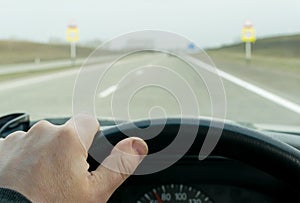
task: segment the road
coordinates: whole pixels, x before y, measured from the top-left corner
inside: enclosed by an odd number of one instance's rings
[[[2,65],[0,67],[0,75],[10,74],[26,72],[33,71],[47,70],[52,69],[56,69],[69,66],[73,66],[73,65],[77,66],[81,66],[87,60],[84,58],[80,58],[78,59],[77,59],[73,62],[69,60],[60,60],[35,63],[16,64]],[[91,63],[99,63],[109,59],[111,57],[109,56],[105,57],[89,59],[88,62]]]
[[[168,115],[178,115],[183,111],[188,113],[195,112],[192,100],[196,99],[198,103],[200,116],[212,116],[210,97],[211,93],[207,91],[206,84],[191,71],[190,66],[180,59],[162,54],[144,54],[139,56],[130,56],[117,62],[106,72],[106,76],[95,91],[95,111],[99,117],[108,117],[115,116],[126,119],[128,111],[132,119],[151,116],[153,117],[164,116],[161,106]],[[300,94],[298,90],[300,82],[300,77],[297,75],[253,67],[250,69],[230,61],[216,60],[216,63],[222,74],[220,74],[226,95],[226,119],[242,122],[288,125],[300,125]],[[72,69],[50,74],[2,82],[0,86],[0,94],[1,102],[0,111],[2,115],[13,112],[28,112],[33,120],[48,117],[72,116],[72,98],[74,86],[79,69]],[[85,66],[86,70],[103,72],[107,67],[108,63],[98,63]],[[98,79],[96,74],[91,74],[91,80]],[[162,67],[167,67],[172,72],[164,72]],[[221,91],[216,84],[213,90]],[[195,98],[190,95],[189,90],[194,92]],[[206,74],[204,68],[200,73]],[[169,88],[161,88],[162,84]],[[186,106],[180,109],[181,104]],[[146,84],[152,84],[147,86],[141,87]],[[113,113],[110,107],[113,106]]]

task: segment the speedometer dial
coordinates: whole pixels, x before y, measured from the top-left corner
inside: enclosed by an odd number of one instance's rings
[[[213,203],[212,199],[205,194],[200,190],[193,188],[193,187],[181,184],[172,184],[168,185],[162,185],[158,187],[152,189],[146,193],[141,196],[138,200],[137,203],[166,203],[164,202],[173,203]]]

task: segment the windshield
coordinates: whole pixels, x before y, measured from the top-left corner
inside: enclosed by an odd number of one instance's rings
[[[299,12],[300,2],[295,0],[279,1],[264,0],[243,1],[237,0],[219,1],[215,0],[207,1],[160,1],[156,0],[150,1],[131,0],[127,1],[41,1],[30,0],[22,2],[12,0],[1,2],[0,15],[2,21],[0,37],[0,115],[16,112],[28,112],[33,119],[65,117],[83,111],[91,111],[99,118],[112,118],[120,120],[134,120],[148,118],[175,117],[210,117],[238,122],[297,126],[300,122],[300,17]]]

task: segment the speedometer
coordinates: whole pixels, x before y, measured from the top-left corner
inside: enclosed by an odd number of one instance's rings
[[[168,185],[162,185],[158,187],[152,189],[147,192],[140,197],[137,201],[137,203],[166,203],[164,202],[173,203],[213,203],[212,199],[205,194],[200,190],[196,189],[191,186],[184,185],[182,184],[170,184]]]

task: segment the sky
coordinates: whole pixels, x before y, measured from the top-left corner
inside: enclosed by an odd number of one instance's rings
[[[193,41],[201,47],[212,47],[239,42],[241,30],[243,25],[246,20],[251,20],[256,30],[257,36],[259,38],[278,35],[300,33],[300,0],[294,0],[179,0],[110,0],[106,1],[98,0],[30,0],[23,1],[17,0],[0,0],[0,39],[22,39],[41,42],[47,42],[52,39],[65,41],[65,34],[67,26],[72,22],[76,23],[80,32],[80,42],[84,42],[91,41],[96,39],[104,41],[129,32],[148,29],[163,30],[177,33],[186,37]]]

